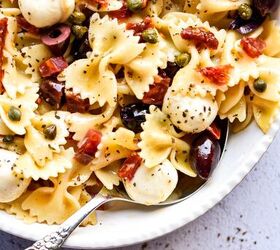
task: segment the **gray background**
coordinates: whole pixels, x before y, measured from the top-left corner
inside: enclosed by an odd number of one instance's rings
[[[280,134],[279,134],[268,151],[256,167],[234,191],[220,203],[207,213],[193,222],[174,232],[168,235],[146,243],[117,250],[140,250],[144,249],[159,250],[163,249],[172,250],[214,250],[218,249],[237,250],[241,249],[248,250],[280,250],[280,166],[279,162],[280,152],[279,148],[280,140]],[[0,250],[16,250],[23,249],[28,246],[30,242],[7,234],[0,231]]]

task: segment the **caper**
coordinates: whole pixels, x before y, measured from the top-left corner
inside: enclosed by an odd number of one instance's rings
[[[82,24],[86,19],[86,17],[84,13],[78,11],[74,11],[70,17],[69,20],[71,23],[78,24]]]
[[[255,80],[253,85],[255,90],[260,93],[266,92],[265,91],[267,88],[267,83],[263,80],[259,78],[260,79]]]
[[[45,127],[43,131],[44,134],[46,139],[53,140],[55,139],[57,134],[57,130],[56,125],[52,124],[50,125]]]
[[[147,29],[142,32],[142,36],[143,40],[149,43],[154,44],[158,42],[158,34],[156,30],[157,29],[150,28],[148,29]]]
[[[244,3],[240,5],[238,11],[239,16],[244,20],[249,20],[251,17],[253,12],[251,7],[249,7],[251,6],[245,3]]]
[[[14,136],[12,135],[7,135],[3,137],[3,142],[6,143],[12,143],[14,140]]]
[[[8,116],[10,120],[15,121],[20,121],[21,119],[21,113],[20,109],[14,106],[11,106],[8,112]]]
[[[135,12],[140,11],[142,9],[143,5],[143,0],[127,0],[127,6],[130,11]]]
[[[74,34],[77,39],[82,39],[84,35],[88,32],[88,28],[84,26],[77,25],[73,25],[72,28],[72,30]]]
[[[175,62],[179,67],[183,67],[187,65],[189,62],[191,58],[191,55],[188,53],[182,53],[178,55],[175,58]]]

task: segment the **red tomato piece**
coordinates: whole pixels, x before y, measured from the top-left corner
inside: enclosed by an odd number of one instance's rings
[[[165,95],[169,87],[171,80],[170,78],[166,77],[157,76],[153,85],[151,85],[149,91],[145,93],[143,98],[142,101],[143,103],[148,104],[158,105],[162,105]]]
[[[214,122],[210,125],[211,126],[206,129],[213,135],[215,139],[220,140],[221,136],[221,129],[217,126],[218,125]]]
[[[108,15],[112,18],[117,18],[119,20],[125,19],[131,16],[132,14],[132,13],[128,8],[126,2],[123,1],[123,5],[121,9],[114,11],[109,12]]]
[[[230,65],[221,65],[223,66],[211,67],[207,67],[199,69],[198,71],[205,77],[210,81],[215,84],[220,86],[221,85],[227,84],[227,83],[229,79],[229,75],[230,71],[233,67]]]
[[[19,27],[25,31],[26,31],[33,34],[37,34],[39,33],[39,29],[28,22],[24,17],[20,15],[21,16],[17,16],[17,23]]]
[[[181,37],[186,40],[193,41],[193,42],[198,49],[208,48],[211,49],[217,49],[219,44],[218,40],[217,39],[213,33],[209,31],[202,27],[195,27],[189,26],[181,32]]]
[[[83,140],[78,143],[78,149],[75,155],[75,159],[82,164],[86,165],[90,163],[94,157],[96,152],[97,152],[97,148],[101,141],[102,134],[100,132],[93,129],[90,129],[87,133]]]
[[[6,18],[2,18],[4,19],[0,19],[0,94],[1,94],[5,91],[4,87],[2,83],[3,75],[4,77],[4,72],[2,68],[3,64],[3,50],[5,45],[5,41],[7,33],[7,29],[8,19]]]
[[[57,74],[63,71],[68,65],[67,61],[62,57],[55,57],[51,58],[42,63],[39,67],[39,71],[42,77],[49,77]]]
[[[77,112],[81,113],[85,113],[89,111],[90,103],[89,104],[89,99],[81,99],[80,95],[77,95],[72,92],[73,91],[66,90],[65,93],[66,104],[67,110],[68,111],[72,113],[76,113]]]
[[[136,35],[141,36],[142,32],[150,28],[154,28],[154,25],[151,18],[150,17],[146,17],[142,22],[136,23],[127,23],[126,28],[129,30],[134,30],[134,35]]]
[[[137,170],[140,166],[142,162],[142,158],[136,153],[135,153],[130,156],[130,157],[125,160],[118,172],[118,176],[123,179],[126,180],[131,181],[133,178]]]
[[[246,54],[252,58],[256,58],[263,54],[264,51],[266,47],[266,45],[265,41],[259,38],[244,37],[241,41],[240,44],[242,48],[246,53]]]

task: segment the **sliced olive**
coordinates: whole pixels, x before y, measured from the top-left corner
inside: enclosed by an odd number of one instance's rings
[[[15,121],[20,121],[21,119],[21,113],[20,109],[14,106],[11,106],[8,112],[8,116],[10,120]]]
[[[184,53],[177,55],[175,58],[175,63],[180,67],[184,67],[190,62],[191,56],[189,53]]]
[[[253,11],[251,7],[249,7],[251,6],[245,3],[244,3],[240,5],[238,11],[239,16],[244,20],[248,20],[252,17]]]
[[[3,137],[3,142],[6,143],[12,143],[14,140],[14,136],[12,135],[7,135]]]
[[[84,26],[76,25],[75,24],[72,28],[72,31],[77,39],[82,39],[87,32],[88,32],[88,28]]]
[[[70,40],[71,30],[69,26],[65,24],[60,24],[56,26],[55,26],[46,33],[43,35],[41,37],[42,42],[49,47],[52,52],[56,55],[63,55],[63,54],[66,50],[69,44]]]
[[[143,0],[127,0],[127,6],[129,10],[133,12],[137,12],[141,10],[143,6]]]
[[[149,28],[142,32],[142,39],[146,42],[153,44],[157,43],[158,41],[158,31],[157,33],[156,29],[152,28]]]
[[[260,93],[266,92],[265,91],[267,88],[267,83],[263,80],[259,78],[260,79],[255,80],[253,85],[255,90]]]
[[[56,125],[52,124],[44,128],[43,132],[45,136],[46,139],[53,140],[55,139],[57,134],[57,130]]]
[[[71,23],[78,24],[82,24],[86,19],[86,17],[84,13],[78,11],[74,11],[70,17],[69,20]]]

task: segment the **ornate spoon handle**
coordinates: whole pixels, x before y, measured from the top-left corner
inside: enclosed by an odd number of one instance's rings
[[[98,195],[85,205],[68,219],[54,232],[47,235],[42,239],[36,242],[31,246],[25,249],[26,250],[42,250],[59,249],[64,243],[73,231],[81,224],[84,219],[96,209],[109,201],[111,201],[115,199],[101,196]]]

